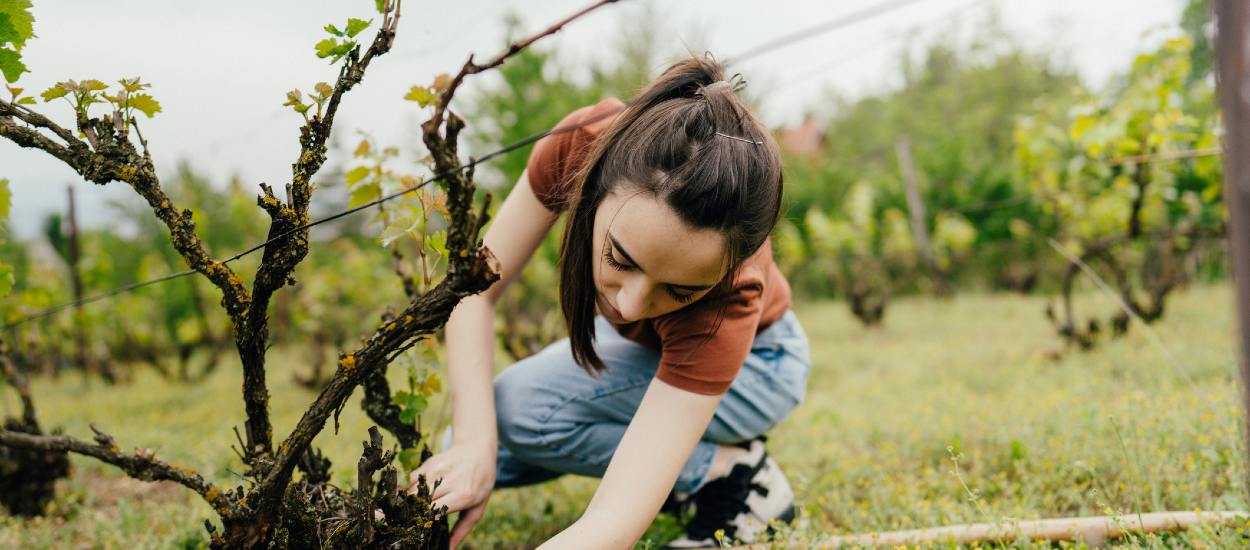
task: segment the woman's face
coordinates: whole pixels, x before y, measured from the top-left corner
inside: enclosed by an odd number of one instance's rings
[[[627,185],[621,185],[602,200],[596,211],[592,244],[597,255],[593,272],[598,310],[609,321],[620,324],[663,315],[681,308],[706,294],[724,277],[726,266],[726,243],[723,234],[716,230],[691,228],[666,204],[650,193],[633,190]]]

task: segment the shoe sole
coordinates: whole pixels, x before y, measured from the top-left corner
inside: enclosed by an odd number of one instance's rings
[[[779,514],[774,520],[788,525],[796,518],[796,510],[794,506],[790,505]],[[760,538],[772,539],[778,533],[778,529],[773,524],[771,521],[765,528]]]

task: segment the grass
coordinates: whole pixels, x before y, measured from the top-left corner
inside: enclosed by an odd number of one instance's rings
[[[801,518],[783,533],[793,541],[815,541],[825,534],[871,532],[957,523],[1170,510],[1247,509],[1241,408],[1234,341],[1233,294],[1229,285],[1190,288],[1173,296],[1167,316],[1154,330],[1184,365],[1178,371],[1139,329],[1092,351],[1051,358],[1059,343],[1041,314],[1044,298],[972,293],[946,302],[921,297],[899,300],[888,309],[885,328],[870,331],[857,325],[840,302],[804,302],[798,311],[811,339],[814,363],[806,401],[770,435],[769,447],[797,489]],[[163,458],[231,483],[240,464],[228,447],[242,416],[239,371],[225,366],[199,386],[172,385],[143,370],[131,386],[86,385],[76,376],[36,381],[33,388],[44,423],[87,438],[89,420],[112,433],[121,444],[150,447]],[[212,512],[193,495],[174,486],[137,483],[90,459],[74,457],[75,475],[60,485],[60,496],[48,518],[29,520],[0,519],[0,548],[142,548],[195,547]],[[540,486],[498,491],[470,540],[474,548],[531,548],[576,519],[595,490],[596,480],[568,476]],[[288,431],[313,394],[290,381],[299,357],[274,350],[270,380],[276,433]],[[347,484],[369,423],[355,403],[344,409],[338,438],[328,430],[316,443],[334,460],[337,478]],[[1245,525],[1195,530],[1182,535],[1140,536],[1116,542],[1137,547],[1243,548],[1249,541]],[[660,516],[639,547],[657,546],[678,531],[671,518]],[[1080,301],[1086,311],[1110,311],[1112,304],[1092,293]]]

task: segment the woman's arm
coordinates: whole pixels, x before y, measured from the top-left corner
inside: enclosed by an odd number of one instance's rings
[[[494,327],[496,302],[508,285],[523,268],[558,216],[541,204],[533,192],[524,172],[501,206],[483,237],[484,243],[499,261],[500,279],[482,293],[464,298],[452,312],[446,325],[446,344],[453,439],[451,447],[430,458],[410,475],[410,482],[415,483],[420,475],[425,475],[430,483],[442,479],[433,496],[435,506],[447,506],[450,512],[463,511],[452,533],[451,541],[453,549],[483,514],[495,480],[497,437],[493,384],[495,338]]]
[[[453,446],[469,445],[494,449],[497,444],[496,424],[493,393],[493,371],[495,306],[501,294],[524,267],[558,216],[538,202],[529,184],[527,173],[524,172],[497,212],[483,239],[484,243],[500,262],[500,279],[482,293],[464,298],[451,314],[446,325],[446,345],[452,416]]]
[[[601,548],[629,548],[639,540],[656,515],[697,443],[709,424],[721,399],[720,395],[701,395],[674,387],[658,379],[653,379],[624,435],[588,508],[577,522],[541,546],[542,550]]]

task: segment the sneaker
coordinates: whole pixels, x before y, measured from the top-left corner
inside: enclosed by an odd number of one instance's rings
[[[708,482],[690,497],[695,515],[687,525],[685,534],[663,547],[670,550],[717,547],[716,532],[721,531],[724,539],[749,544],[759,541],[771,528],[772,521],[790,522],[795,516],[793,490],[777,464],[765,451],[763,441],[757,439],[750,442],[747,453],[734,461],[727,476]]]
[[[666,513],[675,516],[680,520],[691,503],[689,493],[680,492],[673,489],[669,494],[659,510],[660,513]]]

